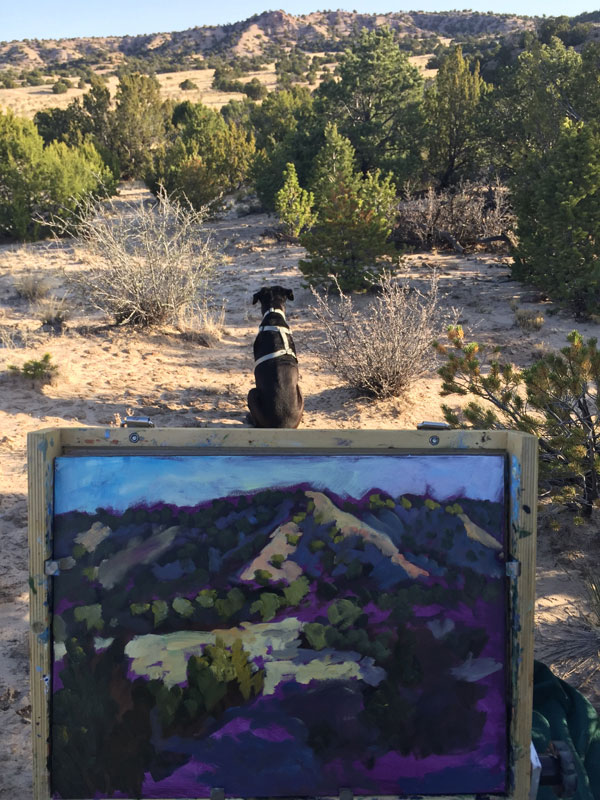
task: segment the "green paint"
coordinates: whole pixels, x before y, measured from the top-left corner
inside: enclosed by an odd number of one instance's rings
[[[332,624],[343,630],[349,629],[362,613],[362,608],[351,601],[347,599],[343,599],[333,602],[327,612],[328,619]]]
[[[150,610],[150,603],[134,603],[130,604],[131,615],[140,615],[145,613]]]
[[[303,631],[309,643],[313,649],[318,650],[324,649],[327,645],[325,635],[327,628],[319,623],[307,623],[304,627]]]
[[[168,605],[165,601],[159,600],[155,600],[152,604],[152,611],[154,618],[154,623],[156,627],[168,617]]]
[[[193,615],[194,609],[192,603],[186,598],[181,597],[177,597],[173,600],[172,605],[174,611],[183,617],[189,617]]]
[[[85,622],[89,632],[94,629],[101,630],[104,626],[104,622],[102,618],[102,606],[99,604],[92,604],[94,605],[81,606],[74,608],[74,619],[78,622]]]
[[[35,595],[37,595],[37,590],[35,586],[34,581],[32,577],[29,577],[28,582],[31,592]]]
[[[254,573],[254,578],[256,582],[263,586],[268,585],[272,577],[272,573],[267,570],[261,569],[257,569]]]
[[[195,600],[202,608],[210,608],[214,607],[217,594],[216,590],[210,589],[203,589],[197,596]]]
[[[263,592],[258,600],[253,603],[250,608],[251,613],[260,612],[263,622],[267,622],[273,619],[278,610],[281,606],[283,601],[279,596],[273,593]]]
[[[237,588],[232,588],[227,594],[226,598],[216,600],[215,605],[217,611],[220,616],[226,619],[230,618],[235,614],[242,609],[245,603],[245,597],[243,592]]]
[[[284,589],[284,595],[288,604],[292,606],[297,606],[304,597],[309,592],[309,581],[305,576],[301,576]]]

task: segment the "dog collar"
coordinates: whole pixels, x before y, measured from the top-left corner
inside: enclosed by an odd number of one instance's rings
[[[280,309],[273,308],[269,308],[265,313],[263,316],[263,320],[262,321],[271,313],[276,313],[280,315],[286,323],[288,323],[287,322],[284,310]]]

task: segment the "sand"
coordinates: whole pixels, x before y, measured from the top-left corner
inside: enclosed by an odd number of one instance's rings
[[[224,302],[223,333],[208,348],[174,328],[138,332],[104,325],[108,321],[88,310],[75,308],[63,333],[42,330],[35,306],[18,297],[14,284],[31,273],[44,277],[59,297],[65,292],[62,271],[83,269],[70,241],[0,246],[0,539],[2,546],[0,577],[0,798],[26,798],[31,792],[31,772],[28,676],[28,591],[26,433],[48,426],[112,425],[129,411],[150,416],[157,426],[181,427],[246,426],[246,394],[253,384],[252,344],[261,315],[251,296],[260,286],[278,283],[294,289],[295,299],[287,310],[299,354],[302,388],[307,400],[302,428],[379,428],[412,429],[423,420],[441,420],[440,379],[433,370],[418,381],[407,397],[373,403],[352,395],[321,357],[323,338],[311,312],[312,296],[303,285],[297,263],[303,248],[260,235],[275,221],[262,213],[239,217],[235,211],[208,225],[223,253],[215,282],[216,296],[212,309],[216,316]],[[576,326],[585,336],[600,335],[599,324],[581,324],[511,278],[507,255],[500,252],[460,256],[443,253],[424,253],[407,256],[407,275],[419,282],[438,269],[444,305],[458,307],[468,338],[500,345],[518,366],[530,363],[543,351],[564,346],[567,333]],[[590,610],[581,576],[586,568],[600,563],[599,539],[590,526],[578,529],[568,511],[552,515],[560,521],[560,531],[551,532],[542,516],[537,577],[537,650],[600,708],[597,637],[590,627]],[[53,383],[40,387],[5,371],[9,364],[21,365],[48,352],[60,370]],[[517,300],[523,308],[540,310],[547,320],[538,332],[523,332],[516,324],[511,302]],[[137,201],[145,192],[134,183],[121,189],[122,202]],[[444,401],[457,406],[459,398],[451,397]],[[584,655],[596,652],[595,659],[585,661]]]

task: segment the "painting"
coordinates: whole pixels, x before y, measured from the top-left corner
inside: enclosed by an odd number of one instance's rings
[[[365,454],[355,453],[63,456],[55,459],[53,557],[59,567],[52,582],[51,796],[57,798],[202,798],[221,788],[230,797],[337,796],[343,787],[358,795],[501,794],[509,791],[508,649],[506,568],[507,526],[506,455],[485,452],[458,454]]]

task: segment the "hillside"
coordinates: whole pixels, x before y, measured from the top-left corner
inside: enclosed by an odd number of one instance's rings
[[[55,68],[63,65],[102,67],[114,66],[131,57],[149,59],[160,57],[187,66],[210,55],[228,56],[255,55],[269,56],[274,48],[295,46],[312,51],[340,50],[344,41],[354,30],[363,28],[372,29],[387,25],[405,36],[419,39],[437,36],[452,38],[468,37],[498,37],[535,29],[535,18],[515,15],[457,11],[434,13],[417,12],[378,14],[361,14],[343,11],[319,12],[296,17],[281,11],[269,11],[229,25],[195,27],[184,31],[147,34],[132,36],[88,37],[53,40],[25,40],[0,43],[0,69],[26,70]]]

